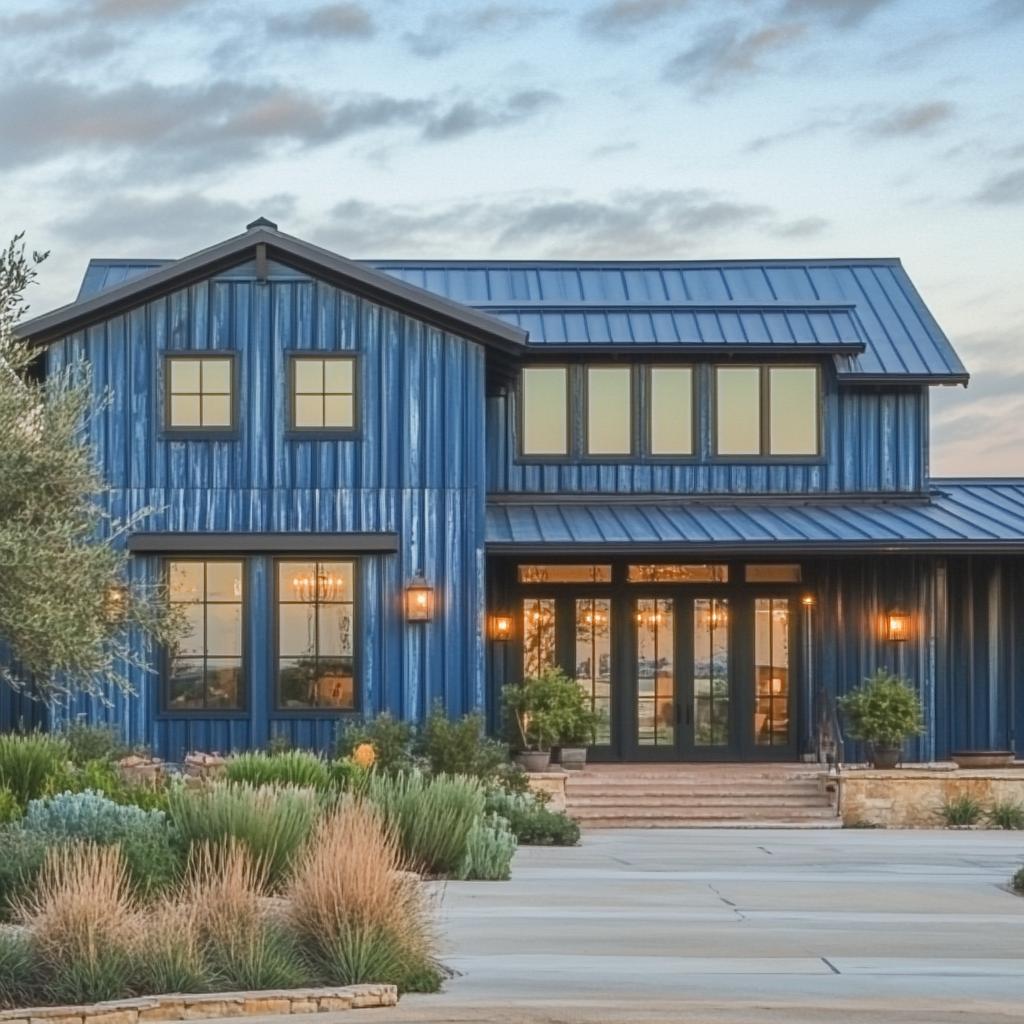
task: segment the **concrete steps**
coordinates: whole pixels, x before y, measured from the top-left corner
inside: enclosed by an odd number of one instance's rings
[[[598,765],[568,777],[566,787],[568,811],[584,828],[678,828],[682,827],[827,828],[840,827],[829,798],[819,781],[820,770],[791,765],[701,765],[662,766]]]

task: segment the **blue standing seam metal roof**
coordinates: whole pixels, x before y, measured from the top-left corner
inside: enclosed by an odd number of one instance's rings
[[[744,551],[840,552],[844,550],[1024,551],[1024,480],[932,480],[932,494],[926,499],[806,499],[799,501],[740,499],[726,495],[702,501],[678,500],[672,497],[624,502],[595,499],[588,503],[540,500],[490,501],[487,510],[487,545],[490,550],[566,550],[570,549],[678,551],[714,549]]]
[[[641,262],[363,260],[364,265],[529,330],[530,346],[589,349],[614,346],[681,347],[766,348],[808,353],[817,348],[833,357],[840,379],[865,382],[967,383],[966,370],[897,259],[856,260],[674,261]],[[173,260],[92,260],[83,280],[79,300],[158,268]]]

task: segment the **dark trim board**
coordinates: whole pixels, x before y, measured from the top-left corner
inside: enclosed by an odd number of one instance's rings
[[[589,541],[552,543],[510,542],[487,542],[486,549],[489,554],[514,555],[518,557],[578,557],[595,558],[628,557],[635,555],[657,555],[667,558],[679,557],[696,558],[749,557],[772,558],[783,555],[790,557],[817,555],[918,553],[938,555],[947,554],[986,554],[1001,553],[1024,554],[1024,538],[1006,541],[946,541],[940,540],[918,541],[838,541],[814,543],[790,543],[768,540],[746,542],[694,543],[683,541],[631,541],[595,543]]]
[[[396,553],[400,550],[398,534],[389,532],[375,533],[241,533],[219,532],[184,533],[153,532],[132,534],[127,541],[128,550],[137,554],[162,553],[187,553],[191,554],[218,553],[315,554],[350,553],[370,552],[377,553]]]

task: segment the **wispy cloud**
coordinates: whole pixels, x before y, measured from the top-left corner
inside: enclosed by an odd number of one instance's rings
[[[583,15],[580,22],[585,31],[598,35],[616,37],[648,27],[682,11],[692,7],[690,0],[611,0],[594,7]]]
[[[273,16],[267,20],[268,33],[314,40],[364,39],[372,37],[376,31],[371,13],[359,3],[342,2],[325,4],[308,10]]]
[[[885,138],[932,134],[938,128],[951,120],[955,112],[955,105],[948,101],[929,101],[895,108],[876,117],[870,118],[861,126],[861,130],[867,134]]]
[[[849,27],[858,25],[869,17],[876,11],[886,6],[892,6],[898,0],[786,0],[782,10],[783,16],[800,17],[819,17],[839,27]]]
[[[974,194],[973,198],[976,202],[989,205],[1012,205],[1024,203],[1024,168],[1020,168],[991,178]]]
[[[466,136],[490,128],[501,127],[523,121],[560,102],[558,95],[548,90],[537,89],[517,92],[498,104],[487,105],[471,100],[457,102],[445,111],[429,118],[423,129],[423,137],[430,142],[446,141]]]
[[[491,39],[511,36],[549,18],[556,13],[556,8],[523,2],[511,3],[479,3],[466,9],[446,14],[430,13],[419,30],[404,32],[403,39],[413,54],[429,59],[442,56],[485,34]]]

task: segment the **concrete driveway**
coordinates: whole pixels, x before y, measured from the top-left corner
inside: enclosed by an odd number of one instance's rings
[[[641,830],[588,833],[577,849],[525,848],[518,853],[511,883],[450,883],[444,888],[442,912],[447,962],[459,973],[439,996],[406,997],[396,1011],[345,1014],[345,1021],[594,1021],[922,1022],[1024,1020],[1024,900],[1005,889],[1009,874],[1024,862],[1024,834],[989,832]]]

